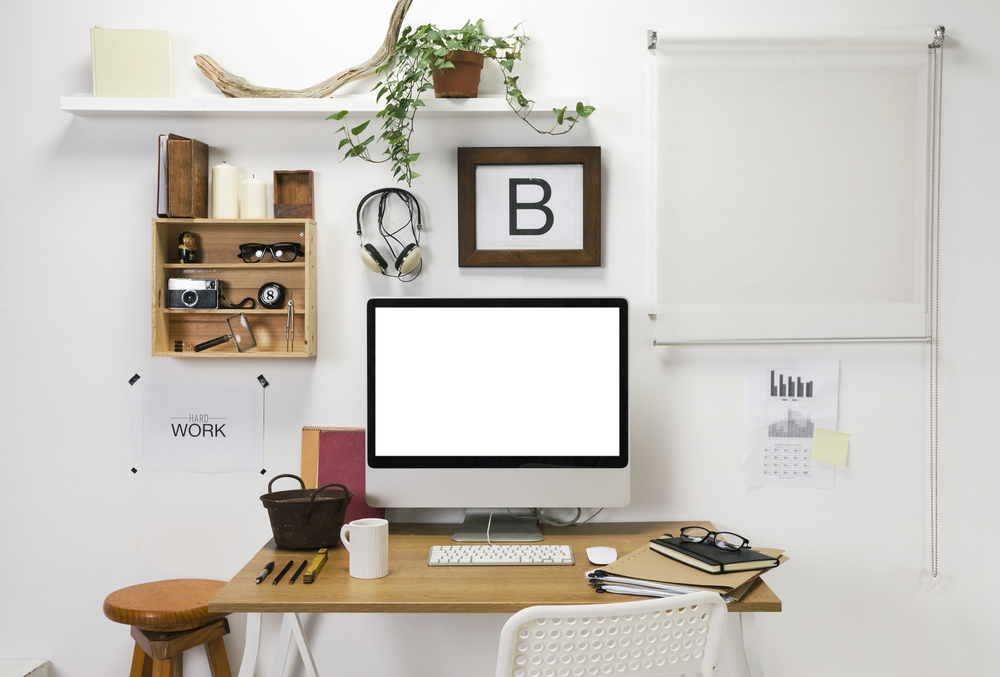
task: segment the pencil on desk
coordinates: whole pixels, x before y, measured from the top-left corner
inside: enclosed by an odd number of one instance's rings
[[[276,585],[283,577],[292,566],[293,564],[293,560],[290,560],[275,578],[272,582],[273,585]]]
[[[289,580],[289,584],[294,584],[297,579],[302,572],[306,567],[308,563],[308,560],[303,560],[302,564],[298,568]]]

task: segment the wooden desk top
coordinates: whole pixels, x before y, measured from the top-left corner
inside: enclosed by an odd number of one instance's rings
[[[329,549],[329,559],[313,584],[304,584],[301,579],[291,586],[287,582],[302,560],[313,558],[315,551],[282,550],[270,540],[212,600],[208,609],[214,613],[253,612],[317,612],[512,613],[532,605],[607,603],[644,598],[613,594],[596,594],[586,582],[585,572],[595,567],[586,559],[586,547],[601,545],[615,547],[621,557],[664,532],[690,524],[710,524],[691,521],[646,523],[592,523],[566,528],[540,526],[548,544],[571,544],[576,562],[574,566],[428,567],[427,561],[431,545],[450,545],[455,524],[390,524],[389,576],[368,580],[350,578],[348,553],[342,545]],[[740,601],[727,605],[731,612],[781,612],[781,601],[760,578]],[[275,561],[275,571],[259,586],[254,580],[269,561]],[[294,568],[275,586],[271,581],[290,558],[295,560]]]

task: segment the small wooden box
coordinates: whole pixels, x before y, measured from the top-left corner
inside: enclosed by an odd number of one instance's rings
[[[274,170],[274,218],[314,219],[314,193],[313,170],[286,171]]]

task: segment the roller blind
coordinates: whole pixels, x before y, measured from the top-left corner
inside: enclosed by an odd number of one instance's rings
[[[929,75],[927,44],[834,43],[673,45],[660,42],[650,64],[650,313],[656,325],[655,336],[666,339],[926,335],[927,274]]]

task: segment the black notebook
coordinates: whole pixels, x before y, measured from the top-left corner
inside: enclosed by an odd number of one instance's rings
[[[703,543],[684,542],[678,537],[651,540],[650,545],[651,549],[660,554],[701,570],[712,574],[764,569],[776,566],[780,563],[777,558],[749,549],[734,551],[724,549],[711,542]]]

